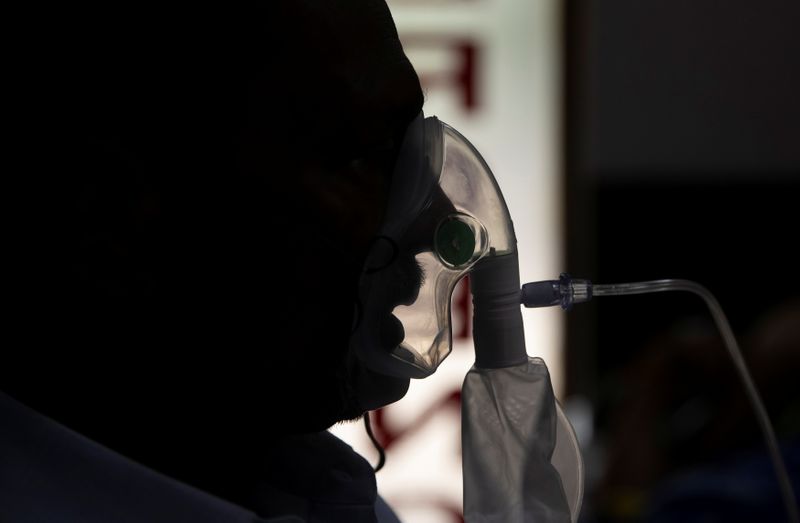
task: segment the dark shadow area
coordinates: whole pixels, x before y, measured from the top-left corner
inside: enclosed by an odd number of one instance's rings
[[[794,380],[799,371],[800,284],[794,276],[800,264],[796,243],[800,189],[800,70],[797,60],[800,42],[793,29],[800,17],[798,4],[781,1],[755,5],[745,2],[701,2],[570,2],[566,13],[567,68],[566,141],[568,248],[568,271],[602,284],[679,277],[697,281],[714,292],[729,317],[774,422],[796,484],[800,438],[800,394]],[[584,521],[785,521],[785,515],[757,425],[710,316],[701,300],[693,295],[670,294],[601,298],[570,313],[568,321],[568,393],[589,398],[594,408],[596,436],[589,450],[591,471]]]

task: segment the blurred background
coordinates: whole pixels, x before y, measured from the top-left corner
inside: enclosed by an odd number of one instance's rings
[[[518,235],[523,281],[554,278],[563,271],[601,283],[680,277],[698,281],[714,292],[729,316],[778,433],[797,490],[800,471],[800,299],[798,239],[800,173],[800,2],[786,0],[750,1],[561,0],[389,0],[408,57],[420,75],[426,95],[425,111],[457,127],[484,155],[506,196]],[[528,353],[548,361],[557,395],[574,423],[585,455],[587,479],[582,522],[786,520],[756,422],[712,321],[699,298],[687,294],[600,298],[567,314],[557,310],[524,310]],[[378,475],[379,489],[406,522],[461,522],[459,389],[472,360],[468,291],[463,284],[453,299],[455,350],[432,379],[414,382],[407,398],[373,415],[376,433],[387,449],[388,463]],[[375,463],[376,456],[359,423],[332,428]]]

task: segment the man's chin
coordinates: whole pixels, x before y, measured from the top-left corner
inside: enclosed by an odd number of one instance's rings
[[[375,410],[400,400],[408,391],[410,380],[405,378],[399,378],[377,373],[359,364],[358,372],[355,377],[355,391],[357,403],[363,411]]]
[[[356,422],[360,421],[363,417],[366,411],[360,408],[355,408],[352,410],[343,412],[341,417],[334,424],[344,424]]]
[[[315,412],[307,417],[304,421],[298,420],[303,432],[321,431],[341,422],[352,422],[361,419],[367,411],[375,410],[395,402],[405,396],[409,387],[409,380],[385,375],[377,373],[367,368],[356,358],[351,356],[348,360],[348,372],[343,374],[347,377],[338,382],[337,406],[331,404],[335,396],[330,396],[315,404]]]

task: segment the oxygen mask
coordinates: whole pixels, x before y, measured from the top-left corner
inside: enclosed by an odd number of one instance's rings
[[[450,301],[455,286],[481,259],[515,253],[516,242],[508,210],[494,178],[483,160],[471,144],[455,130],[434,117],[428,118],[419,115],[409,127],[394,170],[384,223],[368,254],[360,284],[360,312],[351,340],[356,354],[375,372],[402,378],[423,378],[432,374],[451,351]]]

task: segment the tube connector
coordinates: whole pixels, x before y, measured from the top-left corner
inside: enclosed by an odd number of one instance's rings
[[[589,280],[573,279],[568,273],[561,273],[559,280],[549,280],[527,283],[522,286],[521,294],[521,302],[526,308],[541,307],[546,307],[558,305],[564,310],[570,310],[573,304],[589,301],[592,297],[592,284]]]

